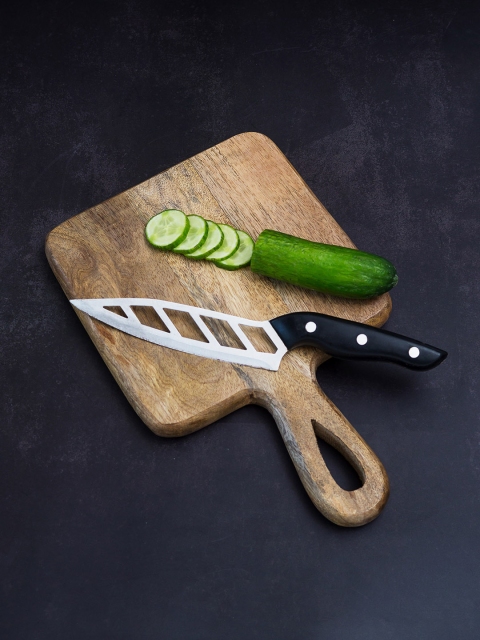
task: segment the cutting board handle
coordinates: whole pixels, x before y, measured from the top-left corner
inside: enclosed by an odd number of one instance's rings
[[[283,397],[277,393],[269,408],[276,421],[290,455],[305,488],[316,507],[329,519],[336,524],[348,527],[361,526],[376,518],[386,503],[389,493],[389,481],[382,463],[339,410],[325,395],[315,381],[303,376],[288,375],[288,392]],[[317,436],[323,439],[339,451],[352,465],[362,481],[362,486],[354,491],[346,491],[337,484],[326,465],[320,451],[317,440]]]

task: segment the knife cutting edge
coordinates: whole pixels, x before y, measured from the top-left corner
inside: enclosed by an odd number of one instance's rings
[[[416,370],[428,370],[440,364],[448,355],[446,351],[401,335],[359,323],[316,312],[295,312],[280,316],[269,321],[256,321],[188,305],[147,298],[105,298],[101,299],[70,299],[72,305],[96,319],[123,332],[149,342],[198,356],[275,371],[279,369],[281,360],[288,350],[305,345],[316,347],[332,357],[353,360],[372,360],[390,362]],[[228,323],[244,348],[224,346],[216,339],[202,318],[216,319]],[[166,312],[167,310],[184,312],[190,315],[207,342],[182,336]],[[276,349],[275,353],[265,353],[255,348],[241,327],[258,327],[265,332]],[[153,308],[166,327],[166,331],[143,324],[131,308],[143,306]],[[108,307],[119,307],[124,315],[111,311]]]

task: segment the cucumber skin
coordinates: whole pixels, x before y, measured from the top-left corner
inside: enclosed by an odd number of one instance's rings
[[[218,260],[213,262],[216,266],[225,270],[231,271],[235,271],[241,268],[245,268],[250,264],[248,263],[238,266],[237,266],[222,264],[222,260]]]
[[[346,298],[366,299],[378,296],[388,291],[397,284],[398,278],[395,268],[389,261],[379,256],[349,248],[313,242],[272,230],[264,230],[259,236],[255,244],[250,266],[253,272],[303,287]]]

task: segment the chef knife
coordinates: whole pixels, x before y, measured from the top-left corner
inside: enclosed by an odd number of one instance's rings
[[[277,371],[282,358],[287,351],[299,346],[308,345],[318,348],[330,356],[352,360],[373,360],[390,362],[416,370],[428,370],[440,364],[447,356],[447,352],[404,336],[356,322],[314,312],[293,312],[268,321],[256,321],[188,305],[148,298],[105,298],[101,299],[71,299],[72,305],[96,319],[123,332],[152,343],[195,355],[243,365]],[[222,345],[213,334],[203,319],[209,319],[225,321],[236,335],[243,347],[234,347]],[[168,314],[169,310],[187,313],[203,335],[206,341],[182,336]],[[276,349],[275,353],[266,353],[256,349],[241,327],[258,327],[265,332]],[[141,322],[132,308],[149,307],[153,308],[165,326],[166,330],[151,327]],[[123,315],[115,312],[110,308],[120,308]]]

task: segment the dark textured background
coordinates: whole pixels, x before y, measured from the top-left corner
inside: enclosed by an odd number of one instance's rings
[[[332,640],[476,639],[480,638],[480,460],[478,330],[480,316],[479,267],[479,192],[480,18],[477,1],[379,2],[238,2],[232,7],[206,2],[18,2],[3,8],[0,23],[1,326],[0,527],[0,638],[7,640],[159,640],[320,639]],[[359,248],[383,254],[396,264],[401,281],[393,293],[394,310],[386,327],[449,350],[449,359],[439,368],[421,375],[384,365],[327,362],[319,371],[319,382],[385,463],[391,482],[391,498],[379,519],[360,529],[342,529],[326,521],[309,503],[271,418],[261,407],[247,407],[191,436],[170,441],[153,436],[131,409],[75,316],[47,264],[43,248],[46,232],[71,216],[235,134],[248,130],[264,132],[279,146]],[[331,451],[327,457],[335,475],[348,487],[352,479]]]

